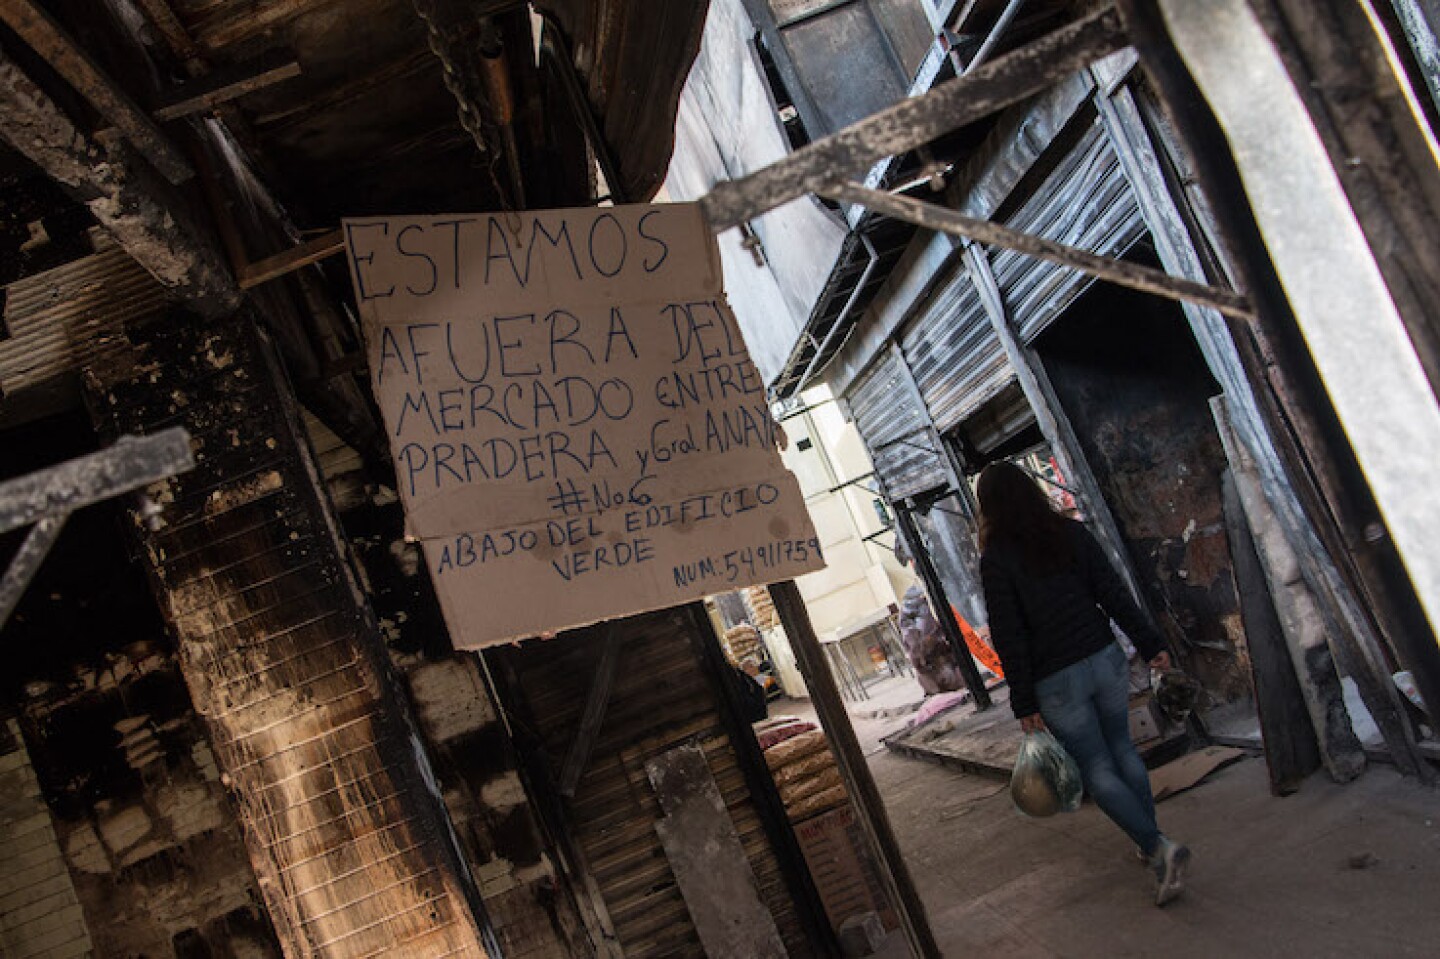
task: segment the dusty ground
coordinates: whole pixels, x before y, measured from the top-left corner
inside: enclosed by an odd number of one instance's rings
[[[1023,820],[1013,811],[1003,783],[886,752],[877,739],[904,719],[889,718],[855,723],[940,945],[947,956],[1003,957],[1230,956],[1431,956],[1440,954],[1440,793],[1402,779],[1387,767],[1375,766],[1357,782],[1339,787],[1317,774],[1295,795],[1277,800],[1268,794],[1263,759],[1245,759],[1159,806],[1162,828],[1191,845],[1196,855],[1187,896],[1163,910],[1153,906],[1150,874],[1137,863],[1124,836],[1089,803],[1079,813],[1043,821]]]

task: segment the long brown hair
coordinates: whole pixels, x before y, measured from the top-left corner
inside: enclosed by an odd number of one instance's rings
[[[980,509],[980,544],[982,552],[1001,546],[1016,551],[1027,571],[1038,573],[1055,572],[1069,567],[1074,556],[1067,520],[1054,510],[1050,501],[1029,474],[1009,462],[998,462],[986,467],[978,479],[977,492]]]

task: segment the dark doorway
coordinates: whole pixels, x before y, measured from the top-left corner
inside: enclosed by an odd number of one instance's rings
[[[1098,282],[1057,322],[1036,340],[1036,349],[1116,521],[1151,610],[1183,661],[1218,702],[1229,702],[1249,695],[1245,640],[1223,514],[1222,477],[1227,462],[1208,407],[1209,398],[1222,392],[1210,373],[1180,308],[1165,300]]]

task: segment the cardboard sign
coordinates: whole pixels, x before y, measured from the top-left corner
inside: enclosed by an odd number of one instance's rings
[[[347,220],[343,227],[375,392],[389,436],[410,536],[419,538],[457,647],[472,648],[685,602],[709,594],[786,579],[824,566],[795,478],[781,466],[764,388],[724,297],[717,249],[697,207],[688,203],[531,212]]]

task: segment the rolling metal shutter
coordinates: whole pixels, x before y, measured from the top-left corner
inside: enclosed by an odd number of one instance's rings
[[[697,645],[705,641],[679,608],[612,621],[622,644],[620,663],[591,755],[572,798],[560,797],[579,870],[588,876],[590,890],[600,901],[618,944],[629,959],[703,959],[706,953],[655,827],[663,815],[646,771],[647,762],[686,742],[700,745],[755,878],[758,895],[771,914],[789,955],[800,959],[814,954],[783,876],[781,866],[720,715],[720,707],[703,673]],[[577,736],[601,650],[600,640],[579,631],[550,640],[493,650],[513,700],[510,704],[552,770],[560,769]]]
[[[1132,247],[1144,234],[1145,229],[1136,198],[1124,176],[1118,157],[1098,121],[1090,127],[1029,200],[1006,222],[1009,227],[1108,256],[1119,256]],[[1095,281],[1079,272],[1004,249],[992,254],[991,263],[996,279],[1023,342],[1031,342]]]
[[[892,498],[900,498],[948,484],[943,455],[906,381],[907,374],[895,352],[886,349],[852,387],[847,397],[856,425],[870,450],[875,469]]]
[[[1016,378],[971,278],[963,268],[957,268],[917,311],[900,335],[901,346],[937,429],[948,431],[1002,390]]]

